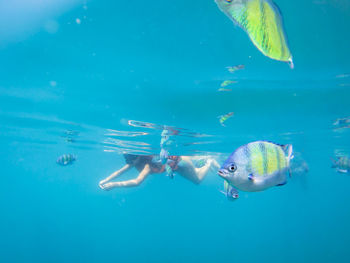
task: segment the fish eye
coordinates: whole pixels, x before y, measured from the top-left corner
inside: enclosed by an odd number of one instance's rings
[[[236,169],[236,165],[232,164],[228,167],[228,169],[230,172],[234,172],[237,168]]]

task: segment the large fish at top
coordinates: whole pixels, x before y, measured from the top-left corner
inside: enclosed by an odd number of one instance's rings
[[[292,56],[287,43],[286,35],[284,31],[281,13],[277,5],[272,0],[215,0],[219,8],[223,12],[232,20],[247,32],[254,45],[265,55],[273,59],[289,63],[291,68],[294,68]]]

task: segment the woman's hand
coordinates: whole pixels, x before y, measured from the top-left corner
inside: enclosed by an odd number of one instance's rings
[[[102,185],[103,185],[107,183],[109,181],[106,179],[102,180],[99,182],[100,189],[101,187],[103,190]]]
[[[100,188],[104,190],[108,190],[107,191],[114,187],[114,183],[109,182],[111,183],[105,183],[101,184],[102,180],[99,185]]]

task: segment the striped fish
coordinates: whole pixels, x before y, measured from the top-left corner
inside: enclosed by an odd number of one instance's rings
[[[332,168],[336,168],[337,172],[342,173],[349,173],[350,171],[350,158],[346,156],[340,156],[342,157],[338,157],[337,160],[332,160],[333,163]]]
[[[76,159],[76,156],[71,154],[64,154],[62,155],[57,159],[56,163],[63,166],[69,165],[73,163]]]
[[[232,84],[237,83],[237,81],[227,80],[223,81],[220,85],[222,87],[226,87]]]
[[[281,13],[277,5],[271,0],[215,0],[220,10],[224,13],[236,24],[246,31],[254,45],[266,56],[279,61],[288,62],[291,68],[294,68],[292,56],[287,43],[286,35],[284,31]]]
[[[218,173],[223,178],[231,185],[241,190],[250,192],[261,191],[274,186],[284,185],[287,181],[287,172],[290,172],[290,160],[293,158],[291,145],[281,145],[265,141],[257,141],[242,146],[232,153],[222,166]]]
[[[225,122],[234,115],[234,112],[231,112],[227,113],[228,114],[218,116],[220,124],[224,127],[225,127],[224,121]]]
[[[237,190],[238,189],[236,189],[230,185],[227,181],[224,181],[224,191],[219,191],[222,193],[226,196],[229,201],[234,201],[238,199],[239,198],[239,194]]]
[[[245,66],[240,64],[241,65],[231,66],[226,67],[226,68],[230,73],[234,73],[234,72],[245,68]]]

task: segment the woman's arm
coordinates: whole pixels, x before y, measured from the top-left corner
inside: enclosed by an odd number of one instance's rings
[[[131,168],[132,166],[128,164],[125,165],[125,166],[118,170],[113,173],[109,176],[103,180],[102,179],[99,183],[100,187],[104,184],[105,184],[111,180],[119,176]]]
[[[149,174],[150,174],[151,170],[150,166],[147,163],[144,168],[139,174],[137,178],[130,180],[118,182],[112,182],[101,185],[100,186],[101,188],[105,190],[109,190],[116,187],[134,187],[140,185],[146,178]]]

